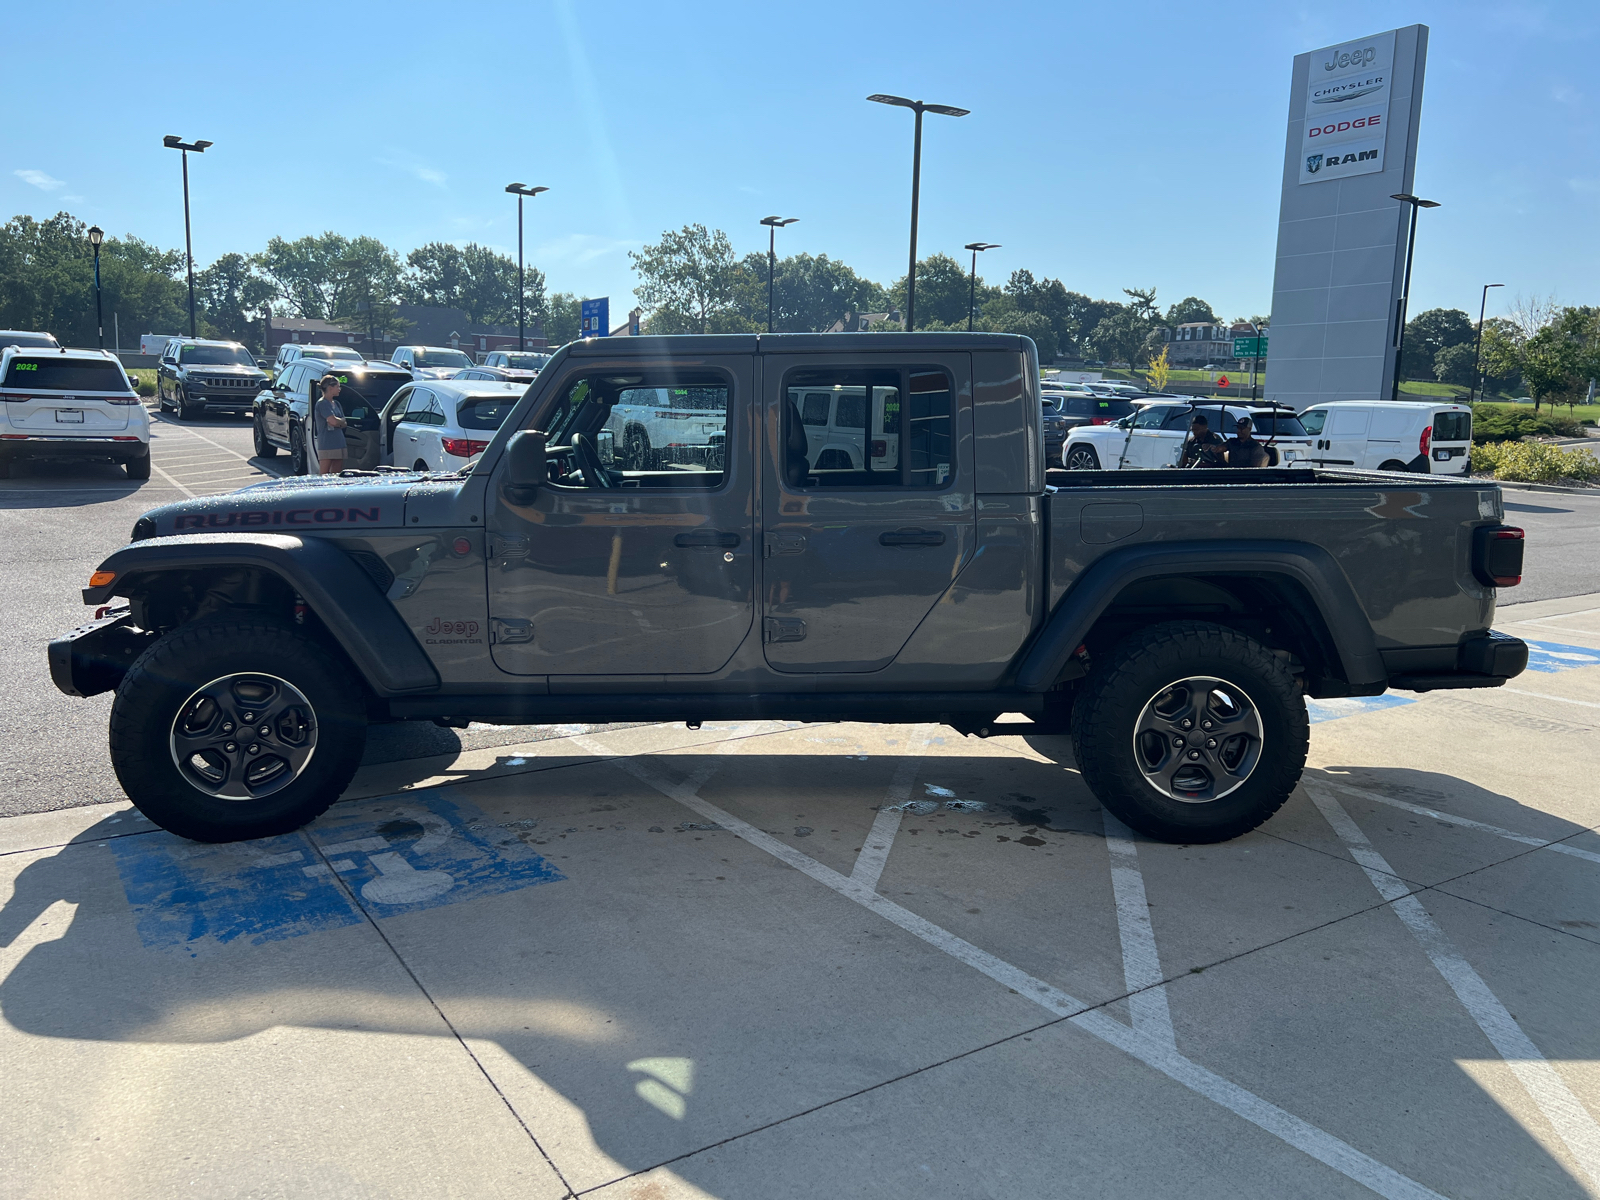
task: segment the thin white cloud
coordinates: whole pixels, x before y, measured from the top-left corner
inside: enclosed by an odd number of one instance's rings
[[[1579,104],[1583,98],[1582,94],[1574,88],[1565,84],[1557,84],[1552,86],[1550,93],[1552,99],[1558,103],[1571,106]]]
[[[56,179],[42,171],[34,169],[16,169],[13,174],[27,183],[47,192],[52,191],[65,186],[64,181]]]
[[[1600,179],[1575,179],[1568,179],[1568,185],[1571,190],[1582,193],[1600,193]]]
[[[582,265],[603,257],[639,247],[643,242],[639,239],[627,239],[607,238],[589,234],[570,234],[554,240],[541,243],[532,248],[530,256],[536,260],[567,264]]]
[[[60,198],[65,202],[70,203],[85,203],[86,197],[79,195],[64,195]]]
[[[381,158],[376,161],[381,165],[407,172],[419,180],[441,188],[445,187],[448,177],[445,172],[416,162],[387,158]]]
[[[422,181],[441,186],[445,184],[447,177],[445,173],[436,169],[424,167],[415,167],[412,172]]]

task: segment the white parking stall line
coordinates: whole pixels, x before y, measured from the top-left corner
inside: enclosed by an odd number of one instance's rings
[[[1102,810],[1112,881],[1129,1007],[1134,1028],[1155,1038],[1175,1049],[1175,1035],[1141,870],[1131,830],[1107,810]]]
[[[1130,1027],[924,919],[705,800],[689,782],[677,784],[628,757],[620,756],[595,737],[573,736],[572,743],[610,762],[613,766],[848,899],[868,909],[940,951],[969,966],[1102,1041],[1108,1043],[1380,1195],[1393,1200],[1445,1200],[1440,1195],[1341,1140],[1187,1058],[1159,1038]]]
[[[907,741],[908,756],[900,761],[892,778],[883,803],[876,814],[853,868],[851,878],[862,886],[875,891],[887,861],[902,820],[902,813],[898,808],[908,800],[922,761],[920,754],[935,734],[932,726],[922,726]]]
[[[1306,791],[1379,893],[1411,933],[1509,1069],[1558,1134],[1593,1185],[1600,1188],[1600,1127],[1473,967],[1463,957],[1406,884],[1389,865],[1331,793],[1309,784]]]
[[[1561,853],[1600,864],[1600,854],[1546,839],[1519,834],[1500,827],[1429,808],[1409,802],[1347,785],[1334,783],[1329,785],[1348,795],[1382,804],[1450,824],[1478,830],[1539,849]]]
[[[1502,686],[1501,690],[1505,692],[1586,707],[1600,709],[1600,703],[1580,700]]]
[[[197,498],[196,493],[180,482],[152,459],[151,468],[166,480],[169,485],[181,491],[190,498]]]

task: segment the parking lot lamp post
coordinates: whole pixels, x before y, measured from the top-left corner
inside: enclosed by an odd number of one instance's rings
[[[923,113],[927,112],[954,117],[968,116],[970,110],[924,102],[886,94],[874,94],[867,97],[869,101],[911,109],[915,113],[913,172],[910,229],[910,245],[905,322],[906,331],[914,331],[914,296],[920,180],[920,163]]]
[[[1411,194],[1393,194],[1393,198],[1411,206],[1411,210],[1402,293],[1397,305],[1397,324],[1395,340],[1395,359],[1391,401],[1398,401],[1404,333],[1409,295],[1418,211],[1423,208],[1440,207],[1439,202],[1421,199]]]
[[[972,264],[969,282],[969,309],[968,332],[974,331],[976,260],[978,252],[994,248],[1000,248],[1000,244],[993,244],[980,242],[968,243],[964,248],[972,252]]]
[[[517,195],[518,221],[518,276],[519,350],[525,350],[525,295],[523,283],[524,275],[523,236],[523,198],[535,196],[550,189],[543,186],[529,187],[521,183],[513,183],[506,186],[505,192]]]
[[[166,135],[163,139],[163,146],[182,151],[182,171],[185,219],[186,257],[187,262],[190,338],[196,337],[196,312],[189,193],[187,166],[187,152],[201,153],[215,143],[204,140],[198,140],[192,143],[184,143],[177,135]]]
[[[771,334],[774,330],[774,286],[776,261],[775,256],[775,229],[797,222],[798,218],[782,218],[775,216],[769,216],[761,219],[760,224],[769,227],[769,289],[767,323],[767,332]]]
[[[88,231],[87,235],[94,252],[94,274],[98,343],[99,349],[104,350],[101,286],[99,262],[100,250],[104,234],[98,226],[92,226]]]
[[[1487,291],[1492,288],[1504,287],[1504,283],[1491,283],[1483,285],[1480,307],[1480,317],[1477,327],[1474,362],[1472,381],[1472,388],[1469,392],[1469,405],[1476,398],[1482,387],[1482,380],[1479,373],[1482,334],[1486,305]]]

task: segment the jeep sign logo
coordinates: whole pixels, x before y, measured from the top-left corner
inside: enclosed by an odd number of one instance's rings
[[[1304,120],[1300,138],[1298,183],[1311,184],[1383,171],[1395,50],[1395,33],[1389,32],[1362,41],[1312,52],[1303,68]]]
[[[1358,69],[1371,65],[1377,60],[1378,50],[1374,47],[1370,46],[1363,49],[1335,54],[1324,63],[1324,70],[1329,72],[1341,69]]]

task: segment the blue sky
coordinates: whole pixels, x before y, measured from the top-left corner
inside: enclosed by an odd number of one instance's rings
[[[1507,283],[1491,300],[1502,308],[1517,292],[1599,303],[1600,5],[1585,3],[1102,4],[1052,3],[809,5],[574,3],[284,3],[270,5],[33,3],[8,9],[0,217],[70,211],[109,230],[182,246],[178,156],[159,144],[167,132],[216,142],[191,168],[196,261],[322,230],[374,235],[403,252],[430,240],[476,241],[515,253],[515,202],[501,190],[512,179],[552,188],[527,206],[529,255],[557,290],[612,297],[613,313],[624,309],[633,280],[626,251],[690,221],[726,229],[740,250],[765,249],[764,214],[801,218],[780,236],[780,252],[826,253],[887,284],[905,272],[911,115],[863,101],[877,90],[971,108],[965,119],[927,118],[920,251],[956,253],[974,239],[1002,243],[979,264],[993,282],[1021,265],[1099,297],[1154,283],[1163,304],[1198,293],[1225,318],[1268,310],[1291,65],[1293,54],[1416,21],[1432,29],[1416,189],[1444,206],[1422,216],[1412,310],[1443,305],[1475,310],[1482,282]]]

